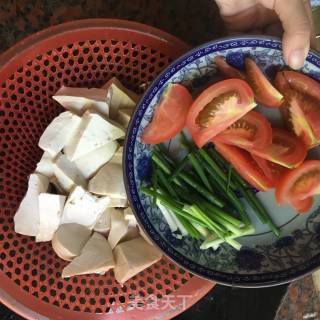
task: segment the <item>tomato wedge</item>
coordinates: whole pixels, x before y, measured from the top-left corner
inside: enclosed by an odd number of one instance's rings
[[[282,166],[259,157],[253,154],[251,156],[266,176],[268,179],[272,181],[275,186],[277,182],[281,175],[286,169]]]
[[[289,170],[283,175],[276,188],[276,199],[279,204],[292,203],[295,201],[304,200],[312,196],[320,193],[320,160],[307,160],[298,167],[292,170]]]
[[[272,143],[272,128],[268,120],[261,113],[254,111],[250,111],[238,120],[225,130],[216,136],[214,140],[222,143],[229,144],[241,147],[248,148],[264,148]]]
[[[160,104],[156,107],[152,121],[145,129],[142,136],[142,141],[147,144],[158,144],[172,138],[180,132],[184,128],[188,112],[193,100],[191,95],[185,87],[179,84],[170,84],[166,89],[160,101]]]
[[[229,79],[214,84],[202,92],[194,102],[189,111],[187,118],[187,127],[194,141],[198,147],[201,147],[219,133],[231,125],[256,106],[253,95],[253,91],[245,81],[238,79]]]
[[[258,190],[262,191],[266,191],[274,186],[273,185],[272,181],[266,177],[262,171],[256,164],[249,152],[234,146],[224,144],[214,141],[215,146],[217,150],[226,160],[230,162],[241,176],[249,183]]]
[[[309,96],[319,101],[320,101],[320,83],[306,75],[295,71],[281,71],[276,74],[275,80],[275,85],[278,90],[283,93],[290,88],[295,90],[301,93]]]
[[[249,151],[254,154],[262,158],[278,164],[287,168],[292,168],[296,167],[303,162],[305,158],[307,153],[307,149],[304,143],[297,137],[292,133],[288,131],[283,129],[273,128],[272,137],[272,144],[267,147],[263,149],[250,149]]]
[[[242,72],[228,64],[223,56],[216,56],[214,59],[214,61],[218,70],[224,77],[228,79],[231,78],[245,79],[245,75]]]
[[[246,57],[245,62],[247,74],[247,80],[252,88],[254,92],[256,101],[264,106],[271,108],[276,108],[280,107],[283,101],[283,97],[281,93],[274,87],[272,85],[257,65],[252,59]]]
[[[313,199],[314,198],[310,197],[303,200],[293,200],[292,199],[291,204],[295,209],[298,213],[302,214],[308,212],[311,208],[313,204]]]
[[[298,92],[291,89],[289,89],[284,92],[285,101],[281,109],[282,116],[288,127],[305,143],[308,148],[311,148],[319,144],[320,144],[320,120],[319,115],[320,109],[310,98],[305,96]],[[314,133],[313,127],[317,130]],[[318,111],[315,110],[319,109]],[[317,114],[316,116],[315,111]]]

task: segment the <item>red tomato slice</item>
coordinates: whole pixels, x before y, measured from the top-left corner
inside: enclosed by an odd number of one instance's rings
[[[280,107],[283,101],[283,97],[279,91],[275,88],[272,85],[260,69],[252,59],[246,57],[245,62],[247,74],[247,80],[252,88],[254,92],[256,101],[264,106],[271,108],[276,108]]]
[[[246,151],[237,147],[220,143],[214,141],[215,146],[217,150],[226,160],[230,162],[241,176],[249,183],[258,190],[262,191],[266,191],[274,186],[271,180],[266,177],[262,171],[256,164],[249,152]]]
[[[275,86],[277,90],[283,94],[288,90],[290,89],[290,86],[285,76],[284,75],[284,71],[279,71],[276,75],[275,79],[274,80],[274,86]]]
[[[291,203],[292,205],[298,213],[302,214],[308,212],[311,208],[313,204],[313,199],[314,198],[310,197],[303,200],[292,200]]]
[[[272,144],[267,147],[263,149],[250,149],[249,151],[254,154],[262,158],[278,164],[287,168],[292,168],[296,167],[303,162],[305,158],[307,153],[307,149],[304,143],[300,139],[290,132],[283,129],[273,128],[272,137]]]
[[[320,119],[319,115],[320,109],[314,102],[313,100],[292,89],[288,89],[284,94],[285,98],[285,101],[282,106],[281,110],[282,116],[288,127],[305,143],[308,148],[311,148],[319,144],[320,144]],[[313,127],[317,130],[314,132]],[[316,132],[319,134],[314,133]]]
[[[303,200],[320,193],[320,160],[307,160],[296,168],[292,170],[288,170],[282,177],[277,186],[276,191],[276,199],[279,204],[283,204],[298,200]]]
[[[202,92],[194,102],[189,111],[187,118],[187,127],[193,139],[198,147],[201,147],[219,133],[231,125],[256,106],[253,96],[253,91],[245,81],[238,79],[229,79],[214,84]]]
[[[269,180],[271,180],[273,183],[275,185],[283,172],[286,170],[284,167],[277,164],[264,159],[252,154],[251,156]]]
[[[275,85],[279,91],[283,93],[290,88],[295,90],[303,94],[305,94],[319,101],[320,101],[320,83],[306,75],[295,71],[281,71],[277,73],[275,80]]]
[[[228,79],[231,78],[245,79],[245,75],[240,71],[237,69],[233,67],[228,64],[223,56],[216,56],[214,59],[214,61],[218,70],[224,77]]]
[[[225,130],[219,134],[214,138],[216,142],[217,141],[222,143],[234,145],[239,147],[250,148],[264,148],[272,143],[272,128],[268,120],[261,113],[254,111],[250,111],[238,120]]]
[[[186,122],[186,118],[190,107],[193,101],[192,97],[188,90],[183,86],[179,84],[170,84],[166,89],[161,99],[160,104],[156,107],[152,121],[145,129],[142,136],[142,141],[147,144],[158,144],[172,138],[180,132],[184,127]]]

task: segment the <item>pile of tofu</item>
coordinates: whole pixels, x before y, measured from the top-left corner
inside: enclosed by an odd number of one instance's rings
[[[101,88],[80,88],[62,87],[52,98],[66,109],[51,122],[40,137],[39,146],[44,152],[34,172],[29,177],[27,192],[14,217],[15,231],[20,234],[35,237],[36,242],[51,241],[53,249],[60,258],[70,262],[62,271],[62,278],[93,273],[104,274],[113,267],[117,282],[122,284],[129,279],[161,258],[161,252],[152,245],[139,227],[127,200],[122,169],[122,144],[129,121],[138,99],[137,95],[125,88],[116,78],[112,78]]]

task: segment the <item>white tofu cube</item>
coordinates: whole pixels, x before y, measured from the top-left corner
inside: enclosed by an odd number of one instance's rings
[[[154,244],[152,242],[140,226],[138,226],[139,233],[145,241],[149,243],[150,245],[154,246]]]
[[[123,155],[123,148],[122,146],[117,149],[117,150],[114,154],[110,161],[110,163],[112,163],[122,165]]]
[[[51,241],[55,232],[58,228],[60,223],[61,216],[63,211],[64,204],[66,200],[66,196],[52,194],[46,193],[40,193],[39,198],[38,196],[40,222],[39,227],[39,232],[36,236],[36,242],[40,242]]]
[[[76,223],[84,226],[92,230],[94,226],[108,206],[110,201],[110,197],[103,197],[99,198],[84,190],[81,186],[76,186],[69,196],[67,200],[64,208],[62,217],[61,224],[72,223]]]
[[[111,224],[111,212],[112,212],[117,209],[109,207],[103,213],[100,218],[95,225],[93,230],[102,234],[107,235],[110,230]]]
[[[118,114],[116,120],[117,124],[118,123],[125,128],[127,128],[129,124],[130,120],[134,110],[132,109],[127,108],[125,109],[119,109]]]
[[[38,173],[39,173],[49,178],[53,177],[54,175],[53,162],[54,164],[55,157],[52,157],[50,153],[48,152],[44,152],[42,157],[38,163],[35,172]],[[59,156],[59,155],[60,154],[56,155]]]
[[[69,159],[72,161],[76,160],[84,156],[92,151],[97,149],[105,145],[110,142],[114,141],[125,136],[124,130],[108,121],[103,118],[97,114],[88,112],[83,115],[81,123],[76,133],[73,137],[65,147],[64,150]]]
[[[64,224],[60,225],[55,233],[54,233],[52,241],[52,246],[56,254],[63,260],[70,261],[76,257],[80,255],[82,249],[89,239],[92,232],[87,228],[81,225],[73,223],[68,224]]]
[[[115,78],[111,78],[102,88],[108,89],[107,98],[107,102],[109,106],[109,110],[110,118],[115,120],[118,114],[118,110],[127,108],[134,109],[139,99],[139,96],[130,90],[124,87],[119,80]]]
[[[109,106],[107,102],[107,89],[90,88],[92,89],[85,88],[81,88],[69,87],[62,86],[56,93],[52,98],[55,100],[65,108],[77,114],[81,115],[88,109],[96,111],[107,117],[109,116]]]
[[[125,220],[123,210],[119,209],[113,209],[110,213],[111,221],[111,225],[108,240],[111,247],[113,250],[118,243],[130,240],[138,237],[139,233],[135,222],[131,220]]]
[[[118,208],[126,208],[128,206],[128,202],[127,198],[122,198],[110,197],[110,200],[109,207]]]
[[[87,179],[91,178],[99,169],[111,159],[119,146],[119,145],[116,141],[112,141],[101,147],[92,151],[79,159],[75,160],[76,165],[84,177]]]
[[[132,207],[126,207],[128,208],[124,209],[124,219],[128,221],[134,225],[137,225],[137,221],[134,214],[133,213],[132,209],[130,208]]]
[[[107,241],[104,236],[100,234],[95,232],[83,248],[81,252],[80,256],[76,257],[72,262],[63,269],[62,274],[62,278],[66,278],[77,275],[92,274],[92,273],[103,274],[105,273],[115,265],[112,251]]]
[[[62,113],[54,119],[48,126],[43,133],[40,139],[38,144],[41,149],[48,152],[54,158],[63,148],[69,141],[75,132],[81,121],[81,118],[76,115],[68,111]]]
[[[162,255],[160,251],[156,248],[152,246],[148,243],[141,237],[135,239],[121,243],[114,248],[115,266],[114,271],[116,280],[121,284],[122,284],[137,274],[141,271],[150,266],[156,262],[161,259]]]
[[[66,192],[70,192],[76,185],[79,185],[85,187],[87,183],[85,178],[82,174],[80,170],[78,168],[75,163],[71,162],[65,155],[60,155],[55,162],[53,166],[54,168],[54,174],[56,178],[58,183]]]
[[[115,247],[126,234],[128,230],[129,222],[124,219],[123,210],[119,209],[115,209],[110,213],[111,219],[111,227],[110,232],[108,237],[108,241],[112,249],[116,248]]]
[[[55,189],[53,193],[62,195],[66,195],[68,191],[64,190],[58,181],[58,179],[54,176],[50,178],[50,183],[53,187]]]
[[[47,191],[49,184],[49,179],[41,174],[34,173],[30,175],[28,183],[28,188],[27,192],[25,196],[21,202],[19,207],[14,217],[14,224],[15,232],[25,235],[30,236],[36,236],[39,232],[40,219],[39,212],[39,207],[38,198],[39,194]]]
[[[93,193],[100,195],[106,195],[112,198],[123,199],[127,199],[125,187],[123,178],[122,163],[122,148],[119,148],[112,159],[100,169],[97,173],[89,182],[88,186],[88,190]]]

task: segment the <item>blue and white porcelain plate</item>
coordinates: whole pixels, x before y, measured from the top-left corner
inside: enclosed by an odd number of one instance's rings
[[[273,191],[257,194],[278,226],[281,230],[281,237],[277,238],[264,226],[257,219],[249,207],[248,211],[256,231],[255,235],[238,239],[244,245],[239,252],[227,245],[223,245],[217,250],[199,250],[201,242],[187,237],[180,240],[172,236],[168,225],[158,209],[152,208],[150,199],[139,192],[139,186],[149,179],[151,166],[150,158],[152,146],[143,144],[140,139],[144,129],[152,118],[154,110],[165,87],[170,83],[182,83],[195,95],[204,88],[217,80],[216,69],[212,59],[217,55],[223,55],[231,65],[243,70],[244,57],[250,55],[269,77],[273,77],[275,70],[283,64],[281,41],[273,38],[259,37],[240,37],[214,41],[192,50],[171,64],[153,83],[147,91],[138,106],[129,126],[125,145],[124,164],[124,173],[129,201],[140,224],[148,235],[166,255],[186,269],[193,273],[219,283],[236,286],[248,287],[277,285],[300,277],[320,266],[320,197],[316,197],[314,204],[309,213],[302,215],[297,215],[294,210],[289,207],[280,207],[276,204]],[[302,71],[320,81],[320,56],[310,51]],[[274,110],[258,107],[274,124],[281,125],[280,115]],[[174,153],[179,152],[175,139],[169,142],[170,151]],[[313,158],[320,158],[320,152],[319,148],[313,151]]]

